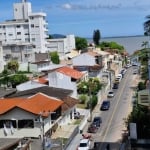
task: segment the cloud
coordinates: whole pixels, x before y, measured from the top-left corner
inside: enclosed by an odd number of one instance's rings
[[[75,4],[71,4],[67,3],[62,5],[61,4],[61,8],[68,10],[72,10],[70,9],[75,10],[91,10],[106,9],[116,9],[121,8],[121,4],[120,3],[115,5],[107,4],[109,5],[103,4],[99,4],[89,5]]]
[[[64,4],[61,6],[63,9],[72,9],[72,5],[68,3]]]

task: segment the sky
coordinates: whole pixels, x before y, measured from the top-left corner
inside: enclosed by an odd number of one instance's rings
[[[101,34],[101,37],[127,36],[142,35],[144,34],[143,24],[146,20],[146,16],[150,14],[150,0],[28,0],[26,1],[31,2],[32,6],[32,12],[45,12],[47,15],[46,19],[48,22],[48,26],[49,34],[64,34],[62,35],[74,34],[75,36],[92,38],[94,30],[99,30]],[[7,20],[13,19],[13,3],[20,2],[22,0],[0,0],[0,22]]]

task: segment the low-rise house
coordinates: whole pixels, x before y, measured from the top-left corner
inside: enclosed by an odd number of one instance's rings
[[[1,99],[0,102],[1,109],[0,110],[0,136],[3,137],[42,137],[44,133],[45,134],[49,134],[51,133],[51,129],[55,122],[61,115],[61,106],[64,102],[62,100],[52,97],[50,97],[42,93],[38,93],[33,96],[26,98],[9,98]],[[41,127],[42,129],[44,131],[41,131]]]
[[[87,53],[82,53],[82,54],[76,57],[72,58],[72,62],[73,68],[74,68],[80,71],[87,71],[89,75],[89,77],[100,77],[100,73],[104,66],[103,58],[104,57],[96,52],[85,52]]]
[[[73,94],[72,97],[77,98],[77,83],[82,80],[86,80],[87,78],[87,74],[83,73],[72,68],[67,66],[66,66],[59,68],[52,72],[48,73],[49,85],[50,86],[60,88],[73,90]]]
[[[46,86],[40,87],[26,90],[17,92],[11,95],[7,96],[7,98],[27,98],[35,95],[35,94],[40,92],[43,93],[48,96],[53,97],[60,99],[64,102],[61,107],[62,109],[62,117],[60,117],[59,123],[55,124],[55,125],[54,129],[55,128],[59,125],[63,124],[67,124],[73,121],[71,120],[74,119],[74,113],[76,110],[76,104],[80,101],[76,100],[78,99],[72,98],[72,95],[73,91],[72,90],[68,90],[64,89],[51,87]]]

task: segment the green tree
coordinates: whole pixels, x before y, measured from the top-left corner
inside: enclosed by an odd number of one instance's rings
[[[59,56],[57,51],[53,51],[55,52],[50,52],[50,56],[51,60],[54,64],[59,64],[60,62]]]
[[[88,44],[87,40],[84,38],[79,37],[75,37],[75,41],[76,49],[79,50],[85,50],[83,49],[87,48]]]
[[[18,72],[19,64],[17,61],[13,60],[7,63],[7,68],[13,72],[14,74],[17,70]]]
[[[9,77],[9,81],[11,82],[13,88],[17,87],[16,86],[29,80],[29,78],[25,75],[21,74],[17,74]]]
[[[94,30],[93,35],[93,42],[96,44],[94,45],[99,45],[99,43],[101,36],[100,31],[97,29],[98,30]]]
[[[138,88],[139,92],[140,90],[144,90],[146,87],[145,83],[141,82],[139,82],[138,84]]]

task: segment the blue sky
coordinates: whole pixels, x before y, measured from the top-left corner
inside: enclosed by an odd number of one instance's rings
[[[102,37],[119,36],[142,35],[144,34],[143,25],[144,21],[146,21],[145,17],[150,14],[150,1],[148,0],[91,0],[26,0],[32,3],[32,8],[33,12],[37,12],[42,11],[47,13],[47,18],[49,30],[49,34],[61,34],[65,35],[70,34],[74,34],[75,36],[86,37],[92,37],[94,30],[99,29]],[[0,23],[8,19],[13,19],[13,3],[17,2],[21,2],[21,0],[0,0]]]

